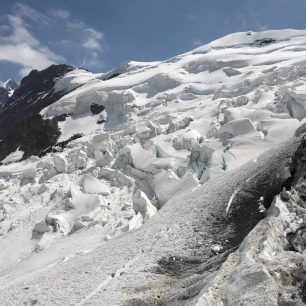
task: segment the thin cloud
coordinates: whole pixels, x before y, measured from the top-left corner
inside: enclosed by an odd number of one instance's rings
[[[71,17],[71,13],[67,10],[61,9],[57,9],[59,10],[52,10],[50,11],[53,16],[58,17],[64,19],[69,19]]]
[[[91,50],[99,50],[101,49],[101,45],[97,39],[90,37],[92,38],[89,38],[81,45],[85,48]]]
[[[249,23],[251,23],[253,28],[255,28],[255,30],[259,30],[261,31],[265,29],[267,29],[268,25],[262,22],[262,21],[259,14],[255,11],[252,6],[252,2],[250,1],[248,1],[247,4],[247,12],[249,16],[248,17]]]
[[[39,40],[32,35],[29,31],[26,24],[21,16],[17,14],[15,15],[8,15],[7,18],[10,34],[5,37],[1,37],[0,42],[0,61],[5,61],[20,65],[19,75],[22,77],[32,69],[43,69],[60,61],[64,61],[63,57],[52,52],[48,47],[41,44]]]
[[[192,42],[195,47],[198,47],[204,44],[200,39],[194,39],[193,42]]]
[[[42,69],[53,64],[58,60],[62,60],[62,57],[54,54],[53,52],[46,48],[42,47],[36,50],[28,44],[24,43],[22,43],[15,45],[9,44],[0,46],[0,60],[6,61],[22,65],[23,66],[29,69]]]
[[[78,60],[78,66],[92,68],[102,67],[103,59],[102,61],[104,51],[106,46],[104,33],[101,32],[89,26],[85,23],[81,21],[67,21],[66,26],[71,34],[78,32],[78,41],[70,41],[70,47],[74,45],[76,49],[80,49],[80,43],[83,50],[83,54],[82,58]],[[68,45],[68,41],[65,41],[65,44]]]
[[[104,34],[94,29],[83,22],[67,22],[67,25],[70,30],[75,31],[79,31],[80,35],[82,38],[82,45],[85,49],[94,50],[102,50],[102,42],[104,38]]]
[[[17,16],[9,15],[8,18],[9,23],[11,27],[11,35],[6,39],[11,43],[19,44],[22,43],[27,43],[32,46],[37,46],[39,45],[39,41],[29,32],[23,20],[20,16]]]
[[[33,8],[23,3],[17,3],[13,8],[13,14],[5,16],[1,16],[0,20],[5,21],[0,26],[0,61],[4,61],[20,65],[19,74],[22,77],[29,73],[32,69],[43,69],[53,64],[67,62],[62,54],[66,52],[69,57],[69,63],[77,66],[81,63],[88,68],[102,67],[102,59],[105,46],[105,35],[101,32],[81,21],[72,18],[71,13],[66,10],[50,10],[46,12],[40,12]],[[50,28],[56,30],[58,40],[54,41],[48,40],[45,44],[33,31],[37,29],[48,32]],[[62,55],[53,51],[55,50],[61,50]]]
[[[49,24],[50,20],[50,18],[45,15],[46,14],[41,13],[33,8],[25,4],[21,3],[16,3],[14,7],[15,14],[23,18],[27,18],[33,21],[38,22],[38,21],[43,23],[45,24]]]
[[[243,15],[239,15],[238,18],[241,22],[241,26],[244,31],[247,29],[247,23],[245,17]]]

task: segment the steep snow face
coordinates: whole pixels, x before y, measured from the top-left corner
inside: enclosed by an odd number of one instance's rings
[[[262,176],[266,181],[274,169],[276,186],[290,174],[277,168],[280,164],[284,167],[295,145],[289,142],[274,161],[277,151],[265,152],[291,139],[299,126],[305,123],[306,69],[306,31],[285,30],[278,31],[235,33],[189,52],[161,62],[127,62],[107,73],[93,74],[87,71],[70,67],[50,67],[52,73],[43,72],[49,79],[43,92],[32,81],[40,72],[32,72],[10,98],[12,109],[18,109],[17,102],[28,103],[47,126],[45,138],[49,140],[47,150],[20,162],[17,160],[35,151],[23,142],[23,147],[14,142],[13,150],[2,162],[0,169],[0,248],[8,250],[0,255],[0,275],[10,282],[0,285],[17,288],[20,275],[35,282],[34,273],[48,270],[57,265],[68,265],[67,271],[84,258],[90,263],[101,256],[91,258],[90,251],[115,253],[116,263],[101,269],[101,278],[108,284],[110,274],[133,269],[141,274],[132,264],[139,259],[144,270],[147,260],[153,268],[158,258],[161,271],[165,271],[164,265],[173,265],[157,256],[160,250],[166,258],[173,248],[189,254],[189,244],[204,250],[205,260],[219,254],[218,261],[223,262],[230,251],[230,242],[222,243],[220,236],[224,234],[230,240],[239,243],[263,215],[257,208],[252,210],[251,223],[244,229],[246,210],[236,221],[232,217],[233,208],[237,216],[244,206],[237,208],[236,203],[254,191],[253,199],[260,200],[263,185],[268,195],[270,185],[262,181]],[[74,297],[73,302],[89,303],[95,287],[81,298]],[[161,277],[161,283],[173,288],[172,271]],[[182,258],[181,263],[193,266],[198,260]],[[134,294],[142,279],[135,273]],[[60,137],[49,132],[55,121]],[[197,235],[201,223],[211,225]],[[30,125],[39,139],[39,130],[35,123]],[[138,254],[135,241],[140,241],[143,251]],[[114,297],[106,293],[110,305],[115,305]],[[121,282],[116,277],[112,285],[115,293],[119,291],[115,282]],[[9,299],[17,294],[13,289],[5,296]],[[268,157],[263,163],[259,157],[263,152]],[[233,224],[240,230],[226,231]],[[217,305],[213,297],[206,305]],[[126,250],[123,246],[127,240],[131,243]],[[205,211],[205,217],[198,208],[199,204]],[[248,186],[241,190],[242,181]],[[214,182],[219,182],[218,188],[214,189]],[[213,201],[208,197],[211,192],[214,196]],[[215,226],[218,233],[213,240]],[[35,99],[30,91],[35,88]],[[203,192],[207,202],[202,203]],[[119,299],[125,300],[123,291]],[[14,241],[14,248],[7,242]],[[234,172],[236,181],[231,181]],[[242,226],[233,223],[241,221]],[[222,202],[217,199],[222,194]]]
[[[90,82],[100,77],[103,74],[95,74],[82,69],[75,69],[67,73],[62,77],[57,79],[54,86],[54,91],[57,92],[69,92],[80,86],[81,86],[86,83]]]

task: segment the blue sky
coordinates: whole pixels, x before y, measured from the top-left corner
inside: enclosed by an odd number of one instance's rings
[[[42,69],[54,63],[67,63],[79,67],[84,67],[95,72],[104,72],[127,60],[150,61],[167,59],[172,56],[185,52],[219,37],[236,31],[258,31],[270,29],[292,28],[301,29],[306,28],[306,0],[85,0],[28,0],[22,1],[0,0],[0,80],[5,80],[12,77],[18,80],[29,73],[30,69]]]

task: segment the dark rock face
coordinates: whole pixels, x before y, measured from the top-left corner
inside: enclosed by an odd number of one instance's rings
[[[306,133],[306,125],[305,123],[300,126],[299,127],[295,132],[295,136],[298,137],[303,134]]]
[[[102,119],[103,120],[99,120],[98,119],[97,124],[101,124],[106,122],[106,120]]]
[[[76,134],[75,134],[68,139],[64,141],[51,144],[47,148],[43,150],[38,154],[40,157],[48,153],[53,152],[57,152],[63,150],[66,146],[67,144],[76,139],[80,138],[84,136],[82,133],[78,133]],[[57,122],[59,122],[58,118],[57,117]]]
[[[105,106],[94,103],[90,106],[90,107],[92,114],[98,114],[102,112],[105,108]]]
[[[3,87],[0,87],[0,109],[2,104],[3,105],[8,101],[9,97],[9,93],[7,89]]]
[[[265,45],[270,44],[276,42],[276,40],[271,38],[265,38],[261,39],[255,40],[254,45],[262,46]]]
[[[13,94],[2,106],[0,110],[0,138],[5,137],[10,132],[19,124],[32,115],[40,112],[44,108],[61,98],[67,92],[54,92],[54,87],[56,80],[62,77],[68,72],[74,69],[72,66],[64,65],[53,65],[43,71],[32,70],[29,75],[22,79],[20,87],[15,90]]]
[[[39,113],[41,110],[55,102],[69,91],[55,92],[54,88],[56,81],[75,68],[71,66],[65,65],[53,65],[42,71],[33,70],[29,75],[22,79],[20,87],[16,89],[15,82],[10,80],[5,83],[8,93],[4,101],[0,106],[0,161],[8,155],[18,149],[24,151],[23,159],[27,158],[32,155],[42,155],[55,145],[60,135],[60,131],[58,127],[58,122],[65,120],[65,116],[44,120]],[[9,93],[14,90],[13,94],[10,98]]]
[[[17,124],[4,138],[0,140],[0,161],[4,159],[8,155],[12,152],[16,151],[18,148],[24,152],[23,159],[25,159],[33,155],[42,155],[41,153],[47,148],[55,145],[60,135],[60,132],[57,125],[58,121],[56,118],[44,120],[40,114],[33,114]]]
[[[109,80],[116,77],[120,75],[119,73],[115,73],[113,74],[108,77],[102,80]]]

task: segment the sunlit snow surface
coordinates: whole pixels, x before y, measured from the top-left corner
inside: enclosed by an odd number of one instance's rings
[[[0,280],[0,286],[8,291],[1,291],[5,305],[28,303],[37,299],[43,304],[58,305],[66,304],[97,305],[96,295],[103,298],[103,289],[111,285],[116,292],[117,276],[131,270],[136,260],[144,267],[151,245],[139,241],[142,251],[130,251],[138,248],[138,241],[149,239],[164,240],[164,255],[182,241],[170,233],[179,227],[181,213],[187,215],[188,211],[172,204],[177,199],[192,197],[191,206],[202,198],[202,190],[213,192],[213,181],[227,185],[224,175],[230,181],[232,169],[236,174],[248,162],[254,164],[254,173],[258,173],[257,159],[261,154],[292,138],[296,129],[306,121],[306,31],[284,30],[283,31],[247,32],[232,34],[189,52],[161,62],[127,62],[107,73],[93,74],[80,68],[68,73],[54,85],[56,91],[72,91],[40,113],[46,118],[67,114],[66,120],[59,123],[62,134],[59,141],[64,141],[76,134],[84,135],[70,143],[63,151],[49,154],[41,158],[33,157],[19,163],[12,156],[23,158],[15,152],[4,161],[7,165],[0,166]],[[87,291],[84,280],[79,282],[80,292],[78,297],[78,280],[71,281],[70,275],[61,276],[59,267],[71,272],[82,261],[91,266],[84,279],[91,277],[93,273],[99,273]],[[47,278],[41,276],[53,273],[57,277],[62,293],[55,289],[57,300],[52,300],[52,293],[47,293],[46,302],[41,301],[43,288],[49,287]],[[207,291],[198,301],[198,305],[224,305],[219,301],[213,284],[209,283]],[[230,208],[240,184],[234,183],[229,185],[223,199],[225,215]],[[104,293],[108,300],[100,305],[120,305],[130,293],[122,291],[117,303],[114,295]],[[103,105],[106,109],[96,116],[90,110],[92,104]],[[222,245],[222,241],[210,241],[207,236],[207,245]],[[28,286],[36,286],[37,293],[21,289]],[[97,253],[109,260],[101,265]],[[166,215],[167,225],[161,230],[161,225]],[[158,230],[153,237],[149,227],[154,223],[152,230]],[[167,236],[178,239],[172,243]],[[132,232],[138,228],[135,240]],[[277,200],[275,207],[283,205]],[[162,278],[168,285],[169,279]],[[243,288],[239,283],[235,288]],[[129,245],[125,246],[125,238]]]

